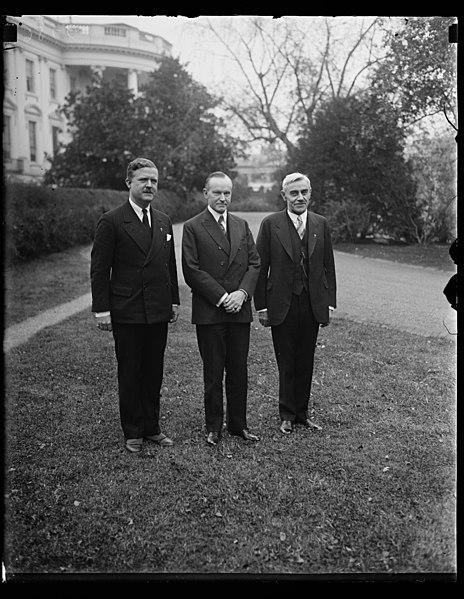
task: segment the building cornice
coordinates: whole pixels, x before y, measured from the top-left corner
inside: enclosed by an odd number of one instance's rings
[[[63,25],[53,19],[49,19],[59,25],[57,32],[57,36],[51,35],[39,27],[33,22],[22,22],[18,17],[8,17],[10,22],[16,23],[18,27],[18,36],[17,47],[25,47],[25,44],[31,41],[53,46],[59,49],[64,57],[69,52],[75,51],[80,52],[107,52],[111,54],[139,57],[146,59],[154,59],[158,60],[165,54],[154,50],[130,46],[118,46],[105,43],[101,44],[97,42],[76,41],[71,39],[65,39],[61,36],[63,32]],[[124,27],[133,31],[148,35],[152,38],[162,40],[163,44],[172,45],[161,36],[144,32],[144,31],[127,24],[122,23],[116,26]],[[92,23],[87,25],[92,28]]]
[[[113,46],[94,44],[69,44],[68,42],[63,50],[63,57],[66,57],[67,54],[71,52],[83,52],[106,53],[117,55],[127,55],[141,58],[154,59],[158,60],[164,55],[157,52],[153,52],[134,48],[126,48],[118,46]]]

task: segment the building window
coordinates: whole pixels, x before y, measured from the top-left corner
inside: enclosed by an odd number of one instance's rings
[[[3,152],[5,160],[11,160],[11,117],[8,115],[4,115],[3,139]]]
[[[57,95],[56,82],[56,70],[54,69],[50,69],[50,96],[52,99],[56,99]]]
[[[125,28],[110,26],[105,26],[104,29],[104,34],[110,36],[126,37],[126,30]]]
[[[76,77],[72,76],[70,78],[70,87],[71,91],[75,91],[76,89]]]
[[[32,60],[26,59],[26,88],[28,92],[34,93],[35,91],[35,85],[34,68],[34,64]]]
[[[28,121],[29,135],[30,157],[31,162],[37,162],[37,123],[34,121]]]
[[[58,153],[59,149],[60,141],[59,137],[60,137],[61,130],[58,126],[53,126],[52,129],[52,138],[53,154],[54,156]]]

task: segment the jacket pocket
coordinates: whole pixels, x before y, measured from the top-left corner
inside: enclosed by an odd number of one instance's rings
[[[132,295],[132,288],[119,286],[111,286],[111,292],[112,294],[121,296],[128,297]]]

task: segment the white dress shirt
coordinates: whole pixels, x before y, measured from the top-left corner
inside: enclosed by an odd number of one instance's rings
[[[143,215],[142,208],[135,204],[129,196],[129,202],[131,206],[134,210],[141,222],[143,222]],[[151,228],[151,215],[150,206],[147,207],[147,211],[148,221]]]
[[[302,220],[304,228],[305,229],[306,229],[307,219],[307,210],[306,210],[301,214],[296,214],[287,210],[288,215],[292,221],[296,229],[298,228],[297,224],[297,220],[298,216],[300,216]]]
[[[223,217],[223,225],[226,231],[227,231],[227,213],[226,209],[223,213],[219,213],[213,209],[208,205],[208,207],[207,207],[209,211],[213,216],[218,223],[219,225],[219,219],[222,215]]]

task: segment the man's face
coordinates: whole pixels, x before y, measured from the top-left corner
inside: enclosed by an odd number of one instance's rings
[[[208,181],[207,186],[203,191],[204,195],[210,207],[218,213],[224,213],[231,201],[232,191],[232,181],[227,177],[213,177]]]
[[[126,183],[130,191],[131,198],[136,204],[142,208],[148,207],[156,195],[158,184],[158,170],[153,167],[144,167],[134,171],[132,180],[126,179]]]
[[[307,210],[309,204],[309,200],[311,196],[311,188],[307,181],[302,179],[291,183],[286,186],[285,191],[282,191],[282,198],[286,201],[288,210],[296,214],[300,214]]]

